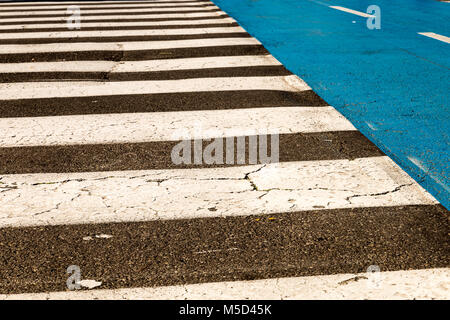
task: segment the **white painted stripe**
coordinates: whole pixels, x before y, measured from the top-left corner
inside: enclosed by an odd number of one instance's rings
[[[418,34],[428,37],[438,40],[448,43],[450,43],[450,37],[448,37],[431,32],[419,32]]]
[[[342,11],[354,14],[360,16],[368,18],[370,17],[374,17],[375,16],[365,13],[354,10],[339,6],[328,6],[331,8]]]
[[[83,28],[89,28],[114,27],[133,27],[156,26],[162,26],[185,25],[214,24],[219,24],[232,23],[236,22],[234,19],[225,17],[227,18],[215,19],[187,20],[160,21],[132,22],[102,22],[90,23],[84,22],[82,25]],[[0,25],[0,30],[12,29],[29,30],[39,29],[58,28],[67,28],[66,22],[61,21],[61,23],[47,24],[28,24],[6,25]]]
[[[91,96],[107,96],[116,95],[139,94],[174,93],[185,92],[214,91],[253,90],[276,90],[294,92],[299,91],[310,90],[310,88],[305,82],[294,75],[288,76],[239,77],[198,78],[194,79],[168,80],[132,81],[106,82],[79,81],[75,82],[33,82],[11,83],[0,83],[0,100],[15,100],[20,99],[82,97]]]
[[[188,11],[210,11],[219,8],[213,5],[206,7],[198,7],[194,8],[190,7],[184,7],[180,6],[172,8],[145,8],[127,9],[123,9],[123,11],[128,13],[133,12],[141,13],[144,12],[149,13],[153,12],[168,11],[168,12],[173,11],[177,12]],[[42,15],[57,16],[63,16],[67,18],[66,11],[65,9],[60,11],[30,11],[8,12],[0,12],[0,19],[11,16],[18,16],[29,17]],[[101,9],[97,10],[90,10],[85,13],[94,14],[99,14],[112,13],[117,12],[118,14],[121,12],[120,9]],[[83,12],[80,14],[83,15]]]
[[[191,1],[191,2],[172,3],[162,2],[151,2],[134,3],[125,4],[127,3],[117,4],[111,3],[105,7],[109,7],[120,9],[124,7],[128,7],[132,8],[137,7],[148,7],[175,6],[183,7],[186,6],[209,6],[213,5],[212,3]],[[4,11],[8,11],[15,10],[20,12],[22,10],[27,10],[40,9],[38,10],[50,9],[53,11],[66,11],[70,4],[47,6],[34,6],[28,2],[29,5],[25,6],[2,7],[0,3],[0,12]],[[76,5],[81,9],[86,11],[84,12],[90,12],[91,9],[99,9],[106,6],[99,2],[95,5]]]
[[[245,31],[242,27],[236,26],[231,27],[223,27],[201,28],[164,29],[136,30],[118,30],[96,31],[72,31],[50,32],[34,32],[12,33],[0,33],[0,40],[17,39],[35,39],[44,38],[56,41],[63,38],[74,38],[75,41],[80,38],[93,37],[116,37],[139,36],[157,36],[180,35],[198,35],[218,33],[245,33]]]
[[[14,174],[1,176],[2,188],[0,195],[0,227],[13,227],[24,226],[142,221],[269,214],[307,210],[433,204],[438,203],[387,156],[338,160],[287,162],[262,165],[192,169],[147,170],[133,171],[42,174]],[[217,210],[210,211],[211,206]]]
[[[326,275],[267,279],[246,281],[230,281],[160,287],[112,289],[103,289],[42,293],[30,293],[7,295],[0,295],[0,300],[92,300],[96,299],[105,300],[259,300],[309,300],[313,299],[360,300],[405,300],[431,299],[450,300],[450,268],[431,269],[380,272],[376,274],[370,273]]]
[[[0,147],[51,145],[89,144],[104,143],[118,143],[191,139],[204,139],[217,137],[249,135],[272,133],[312,132],[333,131],[349,131],[356,130],[353,125],[332,107],[276,107],[272,108],[257,108],[224,110],[140,113],[104,114],[38,117],[0,118]]]
[[[78,1],[73,2],[64,2],[65,5],[83,5],[87,4],[100,5],[107,5],[116,4],[127,5],[130,1]],[[175,3],[179,2],[184,3],[182,2],[186,0],[139,0],[139,2],[148,4],[159,3]],[[0,3],[0,7],[4,6],[6,8],[8,4],[22,4],[26,6],[32,6],[38,8],[41,6],[34,5],[33,2],[22,2],[18,1],[18,2],[14,1],[9,3]],[[46,4],[50,5],[55,4],[61,4],[61,1],[40,1],[35,4]],[[206,3],[203,1],[195,1],[193,2]],[[8,8],[14,8],[14,6]]]
[[[121,72],[145,72],[166,71],[213,68],[245,67],[252,66],[259,66],[282,65],[275,58],[270,55],[259,55],[257,56],[241,56],[219,57],[203,57],[195,58],[173,59],[138,61],[124,61],[120,62],[110,61],[69,61],[47,62],[21,63],[4,63],[0,64],[0,73],[35,72],[110,72],[114,73]]]
[[[81,16],[81,22],[93,20],[105,20],[109,21],[114,20],[134,20],[151,19],[178,18],[201,17],[213,17],[219,15],[225,15],[225,12],[221,11],[208,11],[210,12],[187,13],[178,13],[156,14],[134,15],[112,15],[104,16],[106,15],[92,16]],[[20,23],[30,21],[56,21],[67,22],[67,16],[59,16],[53,17],[39,18],[33,17],[25,18],[27,17],[17,18],[1,18],[1,22],[4,23],[10,22],[13,23]]]
[[[97,51],[127,51],[148,50],[165,49],[188,48],[223,46],[256,45],[262,44],[254,38],[247,37],[245,38],[221,38],[199,39],[177,40],[155,41],[137,41],[115,42],[101,42],[65,43],[35,44],[13,45],[0,45],[0,54],[9,54],[32,53],[46,52],[50,53],[59,52]]]
[[[125,5],[132,1],[123,1],[68,1],[64,1],[64,4],[69,5],[81,5],[88,4],[103,5],[118,4]],[[40,1],[36,3],[36,6],[33,2],[27,1],[13,1],[15,2],[4,3],[0,3],[0,7],[5,5],[5,7],[9,4],[18,4],[18,5],[22,4],[28,6],[33,6],[39,8],[38,4],[46,4],[50,5],[55,4],[61,4],[61,1]],[[187,0],[138,0],[139,2],[146,3],[172,3],[183,2]],[[204,2],[204,1],[193,1],[196,2]],[[14,7],[9,8],[15,8]]]
[[[422,170],[424,175],[427,176],[432,179],[438,184],[442,186],[447,192],[450,192],[450,187],[443,182],[441,177],[438,176],[433,173],[434,170],[430,170],[427,165],[426,165],[421,161],[415,157],[413,156],[407,156],[408,160],[412,162],[415,165],[421,170]]]

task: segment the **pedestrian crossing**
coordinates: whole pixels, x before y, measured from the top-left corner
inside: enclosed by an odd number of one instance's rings
[[[420,270],[410,271],[394,271],[382,273],[383,283],[387,284],[388,290],[379,290],[376,286],[376,282],[368,279],[365,273],[356,275],[352,274],[343,274],[294,278],[289,277],[284,278],[244,281],[234,281],[160,287],[134,288],[110,290],[103,289],[93,290],[82,290],[74,292],[56,292],[32,294],[23,294],[4,297],[6,299],[76,300],[112,299],[117,300],[204,300],[208,299],[219,300],[231,300],[235,299],[244,300],[286,300],[295,299],[299,300],[326,299],[340,300],[345,299],[375,299],[379,300],[390,299],[431,299],[437,296],[435,292],[443,290],[443,283],[450,281],[448,271],[444,269],[434,269],[429,271]],[[421,283],[420,288],[416,288],[417,283]],[[414,293],[410,288],[415,287]]]
[[[49,63],[48,62],[34,63],[21,63],[11,64],[5,63],[0,66],[0,73],[17,73],[24,72],[28,73],[43,72],[87,72],[91,71],[116,73],[123,72],[139,72],[191,70],[214,68],[249,67],[268,66],[277,66],[282,65],[270,55],[257,55],[255,56],[217,57],[193,58],[170,60],[163,61],[159,60],[135,61],[129,61],[119,64],[109,61],[98,61],[94,62],[88,61],[73,61]]]
[[[112,16],[113,15],[106,16],[102,15],[90,16],[84,16],[79,19],[82,21],[87,21],[91,23],[98,22],[122,23],[129,22],[146,22],[183,20],[181,21],[193,21],[206,18],[211,19],[219,19],[225,17],[225,13],[221,11],[207,12],[201,11],[203,12],[182,12],[184,13],[170,12],[165,14],[151,13],[129,16],[118,15]],[[41,18],[37,19],[36,17],[26,18],[21,18],[19,19],[10,17],[2,18],[2,25],[9,25],[18,23],[25,24],[41,24],[58,23],[65,23],[67,26],[67,17],[50,16],[52,17]]]
[[[193,293],[182,298],[259,298],[255,293],[272,287],[269,299],[291,298],[350,297],[346,279],[359,275],[375,264],[387,280],[379,291],[365,291],[361,281],[355,290],[366,298],[380,297],[382,291],[389,297],[416,298],[420,297],[449,298],[449,238],[448,211],[301,79],[291,73],[233,19],[210,1],[167,0],[143,1],[0,2],[0,204],[0,299],[85,298],[178,298],[180,290]],[[91,291],[71,291],[67,288],[68,266],[79,266],[83,278],[101,283]],[[73,4],[81,9],[80,30],[68,29],[66,9]],[[427,279],[439,289],[417,289]],[[181,163],[179,150],[190,151]],[[332,295],[317,294],[326,287]],[[287,295],[279,292],[281,282]]]
[[[141,29],[169,29],[174,27],[179,28],[188,27],[192,28],[194,26],[199,25],[202,27],[209,26],[213,27],[228,26],[237,26],[233,19],[219,16],[215,17],[210,17],[208,16],[203,19],[201,17],[197,20],[184,20],[180,18],[171,20],[168,19],[160,22],[156,21],[131,21],[123,22],[119,21],[115,22],[87,22],[83,23],[83,30],[121,30],[134,29],[132,30]],[[0,25],[0,30],[8,32],[20,32],[21,30],[38,31],[67,31],[67,23],[61,22],[59,23],[35,24],[16,24]]]

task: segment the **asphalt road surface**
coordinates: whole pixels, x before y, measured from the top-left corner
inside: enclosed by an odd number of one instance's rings
[[[449,123],[450,106],[449,102],[450,82],[450,1],[422,0],[285,0],[281,1],[263,0],[213,0],[216,4],[239,22],[251,35],[255,37],[288,69],[303,79],[324,99],[350,120],[352,124],[380,148],[447,208],[450,208],[450,177],[449,162],[450,154]],[[379,28],[369,28],[377,23]]]
[[[31,298],[79,299],[262,298],[449,298],[449,212],[433,197],[303,81],[289,71],[233,19],[210,1],[157,0],[153,1],[115,1],[0,3],[0,299]],[[81,11],[80,29],[67,29],[67,5],[78,5]],[[77,269],[81,273],[74,291],[68,285]],[[191,150],[184,162],[177,162],[178,150]]]

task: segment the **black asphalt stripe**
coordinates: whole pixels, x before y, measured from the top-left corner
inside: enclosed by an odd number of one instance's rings
[[[239,26],[236,22],[222,22],[218,21],[217,23],[200,24],[188,25],[160,25],[138,26],[121,26],[111,27],[107,26],[103,27],[83,27],[82,30],[85,31],[102,31],[125,30],[141,30],[164,29],[174,29],[197,28],[205,28],[228,27],[235,27]],[[30,29],[8,29],[0,30],[0,33],[25,33],[32,32],[51,32],[68,31],[67,26],[63,26],[60,28],[52,28]]]
[[[153,22],[176,21],[180,21],[178,20],[188,21],[208,19],[217,19],[228,18],[228,15],[221,14],[216,16],[190,17],[181,17],[177,18],[175,17],[155,18],[127,19],[123,19],[93,20],[88,20],[84,22],[89,23],[97,23],[106,22],[110,23],[115,22]],[[50,20],[44,21],[40,20],[34,21],[7,22],[2,22],[0,18],[0,25],[15,25],[44,24],[50,24],[61,23],[61,20]],[[80,22],[83,23],[83,20]]]
[[[148,9],[152,8],[154,9],[177,8],[198,8],[209,7],[209,6],[213,7],[213,4],[209,3],[205,3],[200,5],[184,4],[178,5],[170,4],[158,6],[151,5],[151,3],[148,5],[138,7],[134,6],[126,7],[128,6],[113,6],[107,7],[107,6],[87,8],[84,7],[80,9],[82,13],[87,12],[91,10],[116,10],[139,9]],[[30,12],[51,11],[56,11],[54,12],[61,11],[62,15],[66,14],[66,8],[33,8],[31,9],[19,9],[1,10],[0,13],[15,12]]]
[[[90,114],[125,113],[136,112],[159,112],[205,110],[215,110],[270,107],[307,106],[327,106],[327,103],[311,90],[295,92],[260,90],[224,91],[152,94],[83,97],[7,100],[0,100],[0,118],[15,117],[25,117]]]
[[[232,77],[272,76],[280,76],[291,75],[291,73],[282,66],[252,66],[250,67],[209,68],[202,69],[182,70],[147,72],[119,72],[115,73],[101,72],[48,72],[14,73],[0,73],[0,83],[24,82],[37,81],[52,81],[56,80],[75,81],[85,80],[100,81],[110,80],[113,81],[128,81],[151,80],[171,80],[197,78]]]
[[[171,151],[180,141],[165,141],[138,143],[100,144],[53,146],[16,147],[0,148],[0,174],[50,173],[137,170],[197,168],[232,166],[237,165],[237,151],[235,138],[234,147],[234,164],[206,164],[196,165],[192,163],[177,165],[171,160]],[[284,134],[279,135],[279,162],[326,160],[349,159],[379,156],[384,155],[380,150],[358,131]],[[249,138],[245,137],[246,147],[245,151],[246,159],[245,163],[240,165],[255,164],[249,162]],[[271,137],[267,135],[268,147],[267,157],[271,155]],[[212,140],[203,140],[203,150]],[[226,156],[226,140],[223,140],[224,149],[222,155]],[[191,144],[193,150],[193,141],[189,140]]]
[[[66,270],[71,265],[80,266],[82,279],[94,279],[102,282],[100,289],[110,289],[132,287],[150,287],[198,283],[336,274],[365,272],[369,266],[376,265],[383,271],[437,268],[450,267],[448,211],[440,205],[424,205],[420,206],[381,207],[308,211],[269,215],[121,223],[9,228],[2,229],[0,235],[0,294],[53,291],[65,291],[68,277]],[[99,234],[113,235],[108,239],[94,238]],[[90,242],[82,239],[88,236],[94,237]]]
[[[2,1],[0,0],[1,8],[7,7],[28,6],[38,7],[43,6],[58,6],[66,4],[67,5],[77,5],[90,6],[94,6],[101,5],[99,6],[107,5],[126,4],[124,5],[130,4],[134,4],[151,3],[153,2],[131,1],[111,1],[115,4],[109,3],[101,3],[104,2],[108,2],[108,0],[98,0],[94,3],[87,3],[84,1],[80,1],[76,2],[60,0],[53,3],[46,3],[48,4],[36,2],[36,0],[31,0],[29,1],[22,1],[14,3]],[[174,4],[192,2],[196,2],[213,3],[209,0],[188,0],[184,1],[180,1],[162,2],[165,3],[172,3]],[[159,3],[156,0],[155,3]],[[88,1],[90,0],[85,0]]]
[[[245,32],[236,32],[232,33],[206,33],[198,34],[176,35],[163,35],[141,36],[128,36],[96,37],[82,37],[60,38],[49,38],[27,39],[12,39],[0,40],[0,45],[11,45],[16,44],[20,45],[22,44],[26,45],[35,44],[58,43],[77,43],[92,42],[96,43],[113,42],[147,41],[163,41],[178,40],[199,39],[222,38],[250,38],[251,36]]]
[[[0,63],[38,62],[71,61],[96,61],[100,60],[117,61],[136,61],[158,59],[167,59],[186,58],[203,57],[226,56],[257,55],[265,55],[270,53],[261,45],[240,45],[238,46],[223,46],[207,47],[185,48],[147,50],[131,51],[98,51],[58,52],[24,53],[0,54]]]
[[[218,8],[213,8],[209,10],[189,10],[176,12],[174,11],[169,11],[162,9],[161,11],[141,12],[135,12],[119,11],[104,13],[98,14],[100,13],[83,13],[81,17],[94,16],[119,16],[117,15],[123,16],[130,15],[134,16],[138,15],[161,14],[169,14],[180,13],[184,14],[191,13],[213,13],[222,10]],[[13,19],[34,18],[54,18],[56,15],[31,15],[33,16],[15,15],[16,16],[11,15],[6,17],[9,19]],[[62,14],[58,17],[70,17],[70,15]]]

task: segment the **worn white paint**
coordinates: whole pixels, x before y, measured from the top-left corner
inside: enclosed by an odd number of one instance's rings
[[[246,281],[213,282],[209,283],[147,288],[106,289],[42,293],[30,293],[10,295],[0,295],[0,300],[69,300],[73,299],[82,300],[102,299],[113,300],[211,300],[267,300],[294,299],[298,300],[309,299],[346,299],[350,300],[377,299],[396,299],[431,299],[450,300],[450,269],[446,268],[430,269],[400,271],[380,272],[379,286],[375,286],[370,274],[363,273],[357,274],[344,274],[281,278]]]
[[[81,15],[81,22],[95,20],[104,20],[108,21],[115,20],[154,19],[169,18],[197,17],[213,17],[219,15],[225,15],[225,12],[221,11],[204,11],[206,12],[185,13],[181,13],[177,12],[164,14],[155,14],[127,15],[109,15],[87,16]],[[29,21],[60,21],[64,22],[67,21],[67,16],[54,16],[50,17],[29,17],[13,18],[1,17],[1,21],[4,23],[10,22],[15,23],[19,23]]]
[[[67,38],[75,38],[80,39],[88,37],[121,37],[144,36],[159,36],[182,35],[202,35],[218,33],[245,33],[245,30],[241,27],[232,26],[232,27],[195,28],[169,29],[132,30],[118,30],[96,31],[82,31],[84,30],[74,31],[46,32],[0,33],[0,39],[6,40],[9,39],[35,39],[44,38],[57,40]]]
[[[70,2],[64,2],[65,5],[77,5],[92,4],[96,6],[98,5],[100,6],[104,5],[119,4],[126,5],[130,2],[128,1],[100,1],[102,2],[96,1],[74,1]],[[139,2],[148,4],[157,3],[173,3],[182,2],[185,0],[139,0]],[[61,2],[59,1],[38,1],[40,2],[36,4],[46,4],[50,5],[57,4],[61,4]],[[39,9],[39,6],[34,6],[33,3],[27,2],[20,2],[22,1],[15,2],[15,0],[13,4],[21,5],[19,4],[22,4],[28,6],[38,7]],[[4,6],[6,8],[8,4],[8,3],[0,3],[0,7]],[[9,8],[13,8],[16,6],[11,6],[13,7],[9,7]],[[193,2],[197,2],[199,1],[195,1]],[[205,2],[201,2],[199,3],[203,3]]]
[[[78,282],[78,284],[85,288],[90,289],[91,289],[102,286],[100,285],[103,283],[95,280],[93,280],[89,279],[85,279]]]
[[[1,176],[0,211],[0,227],[141,221],[251,215],[308,210],[366,207],[436,204],[436,200],[386,156],[348,160],[306,161],[235,167],[214,168],[72,173],[44,174],[14,174]]]
[[[85,241],[90,241],[95,239],[93,238],[102,239],[109,239],[113,237],[112,235],[104,234],[100,234],[98,235],[90,236],[86,236],[82,238]]]
[[[165,1],[153,2],[155,1],[148,2],[142,1],[142,3],[132,3],[98,2],[93,5],[84,5],[80,3],[77,6],[81,9],[86,12],[97,9],[102,9],[102,7],[106,7],[109,9],[120,9],[124,7],[131,8],[147,7],[176,6],[180,7],[187,6],[210,6],[214,4],[206,2],[198,2],[194,1],[177,3]],[[33,6],[33,3],[27,3],[27,5],[19,6],[8,7],[0,5],[0,13],[3,11],[8,11],[15,10],[19,12],[23,10],[27,10],[40,9],[38,10],[53,9],[65,12],[68,6],[72,5],[66,2],[64,2],[68,4],[54,5],[49,5]],[[40,2],[36,4],[45,4],[45,2]]]
[[[258,45],[261,43],[253,38],[209,38],[205,39],[172,40],[160,41],[145,41],[111,42],[61,43],[39,44],[5,45],[0,45],[0,54],[38,53],[43,52],[53,53],[58,52],[100,51],[127,51],[146,50],[165,49],[188,48],[198,48],[203,47],[226,46],[253,45]]]
[[[141,13],[143,12],[148,13],[165,11],[169,12],[198,11],[209,11],[214,10],[219,8],[213,5],[212,5],[205,7],[195,7],[197,8],[179,6],[171,8],[146,8],[126,9],[122,9],[128,13]],[[62,16],[67,17],[65,8],[64,10],[50,11],[28,11],[6,12],[0,12],[0,20],[4,17],[6,18],[10,16],[25,17],[29,17],[42,15],[55,16]],[[124,12],[117,9],[100,9],[98,10],[88,10],[89,14],[98,14],[117,13]]]
[[[168,71],[197,69],[216,68],[245,67],[282,65],[275,58],[270,55],[259,55],[257,56],[203,57],[195,58],[166,59],[158,60],[134,61],[123,61],[119,62],[111,61],[69,61],[47,62],[17,63],[4,63],[0,64],[0,73],[37,72],[108,72],[112,73],[127,72],[145,72]]]
[[[96,96],[106,96],[138,94],[178,93],[183,92],[216,91],[251,90],[276,90],[292,92],[308,90],[311,89],[304,81],[293,75],[288,76],[239,77],[198,78],[192,79],[170,80],[123,81],[117,82],[99,82],[85,81],[63,82],[32,82],[10,83],[0,83],[0,100],[30,99],[41,98],[58,98]]]
[[[218,19],[214,19],[208,18],[196,20],[179,20],[157,21],[140,21],[118,22],[85,22],[81,25],[83,29],[88,28],[116,27],[134,27],[157,26],[189,25],[216,24],[225,24],[237,22],[233,19],[228,17]],[[0,25],[0,30],[7,30],[9,29],[26,30],[56,28],[67,28],[67,24],[64,20],[59,23],[35,24],[20,24]]]
[[[257,108],[225,110],[167,112],[143,113],[103,114],[65,116],[37,117],[0,118],[0,147],[53,145],[142,142],[193,139],[205,139],[219,137],[264,134],[277,134],[301,132],[316,132],[356,130],[353,125],[332,107],[275,107],[271,108]]]
[[[408,156],[407,158],[423,172],[423,175],[425,175],[432,179],[438,184],[442,186],[448,192],[450,192],[450,187],[442,181],[441,177],[438,176],[433,173],[433,170],[431,170],[421,161],[415,157],[413,156]]]

